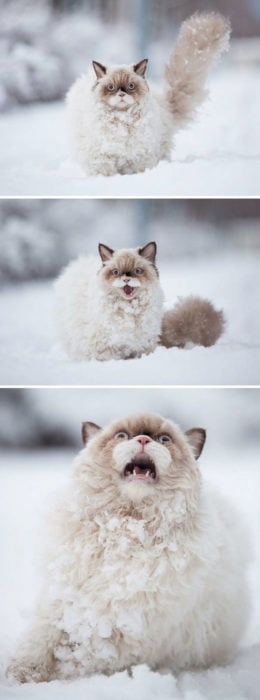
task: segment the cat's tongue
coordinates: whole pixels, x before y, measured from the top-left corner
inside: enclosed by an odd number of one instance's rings
[[[124,291],[127,296],[130,296],[131,295],[133,291],[133,287],[132,287],[129,285],[125,285],[123,288]]]

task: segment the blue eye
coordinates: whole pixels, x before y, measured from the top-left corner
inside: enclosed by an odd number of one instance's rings
[[[112,271],[112,275],[115,276],[119,276],[119,270],[117,269],[113,269]]]
[[[108,91],[113,92],[115,89],[115,87],[112,83],[108,85],[107,86]]]
[[[115,439],[129,439],[129,436],[127,432],[125,431],[120,431],[114,435]]]
[[[157,437],[157,441],[163,444],[163,443],[167,443],[172,442],[172,438],[168,435],[166,434],[162,434]]]
[[[136,275],[141,275],[143,273],[143,269],[141,268],[136,268],[134,271]]]

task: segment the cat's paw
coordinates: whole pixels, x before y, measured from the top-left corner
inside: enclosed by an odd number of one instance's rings
[[[33,682],[38,683],[50,680],[50,670],[47,665],[38,663],[34,660],[30,660],[27,658],[21,658],[19,659],[15,659],[11,662],[7,668],[6,672],[6,676],[11,679],[21,684]]]

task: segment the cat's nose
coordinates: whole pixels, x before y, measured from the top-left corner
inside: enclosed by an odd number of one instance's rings
[[[137,437],[137,441],[143,446],[151,441],[151,440],[148,436],[144,435],[141,435]]]
[[[124,98],[125,97],[125,93],[124,92],[120,92],[119,95],[119,97]]]
[[[128,282],[130,281],[130,277],[124,277],[123,281],[127,283]]]

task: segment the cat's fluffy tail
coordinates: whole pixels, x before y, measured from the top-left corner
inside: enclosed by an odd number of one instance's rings
[[[193,296],[185,298],[180,298],[174,308],[165,312],[163,316],[161,329],[160,344],[168,348],[175,346],[182,348],[189,343],[206,347],[214,345],[222,334],[225,326],[225,318],[222,310],[216,310],[211,302],[208,300]]]
[[[168,87],[166,94],[166,99],[176,125],[180,129],[195,116],[196,111],[207,95],[205,87],[208,71],[224,50],[228,50],[231,29],[229,21],[219,13],[212,12],[208,14],[204,13],[195,13],[182,24],[176,44],[165,70],[165,76]]]

